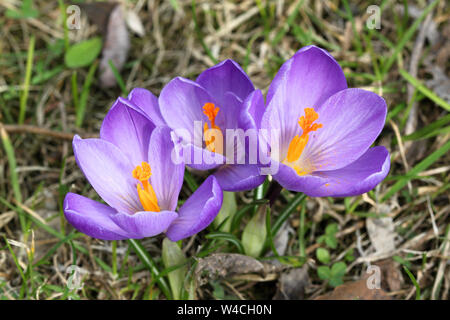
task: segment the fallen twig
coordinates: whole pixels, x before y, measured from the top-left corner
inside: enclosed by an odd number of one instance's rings
[[[28,133],[42,135],[51,137],[64,140],[69,140],[69,141],[73,140],[75,133],[61,132],[55,131],[35,126],[29,125],[2,125],[8,133]],[[81,136],[84,138],[94,138],[99,136],[92,134],[82,134]]]

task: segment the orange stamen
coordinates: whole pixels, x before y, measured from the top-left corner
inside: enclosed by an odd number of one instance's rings
[[[302,153],[308,142],[309,138],[309,133],[315,131],[324,126],[322,124],[314,123],[320,116],[315,112],[313,108],[305,108],[305,116],[300,116],[298,123],[302,130],[303,131],[301,136],[297,135],[292,139],[289,145],[287,154],[286,158],[282,163],[288,164],[296,161],[300,158]],[[299,175],[303,175],[307,173],[306,171],[302,169],[297,165],[291,167],[293,167]]]
[[[220,109],[219,107],[215,107],[214,103],[204,103],[203,109],[203,113],[207,116],[211,125],[211,129],[205,121],[204,128],[204,136],[206,147],[211,152],[223,153],[223,147],[221,139],[216,140],[216,136],[222,136],[221,129],[215,125],[215,120],[217,116]]]
[[[220,109],[219,107],[214,107],[216,106],[212,103],[205,103],[203,107],[203,112],[208,118],[211,123],[211,127],[214,128],[215,126],[215,119]]]
[[[145,211],[159,212],[160,210],[157,202],[157,198],[153,188],[148,180],[151,176],[151,169],[150,165],[146,162],[142,162],[141,166],[137,166],[132,172],[133,177],[141,182],[141,184],[137,183],[137,190],[139,197],[139,199]]]

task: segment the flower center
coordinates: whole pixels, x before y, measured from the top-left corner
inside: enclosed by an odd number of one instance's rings
[[[160,209],[157,203],[157,198],[153,188],[148,180],[151,176],[151,169],[150,165],[146,162],[142,162],[141,166],[137,166],[132,172],[133,178],[134,178],[140,181],[140,183],[137,183],[137,190],[139,197],[141,203],[145,211],[159,212]]]
[[[304,108],[305,116],[300,116],[298,123],[303,131],[301,136],[297,135],[290,142],[286,158],[281,162],[291,167],[296,171],[298,175],[303,175],[308,174],[310,170],[305,169],[294,163],[300,159],[302,153],[308,142],[309,138],[309,133],[315,131],[323,126],[322,124],[314,123],[319,117],[318,113],[315,112],[313,108]]]
[[[211,127],[208,126],[208,123],[205,122],[204,127],[204,138],[207,150],[218,153],[223,154],[223,135],[221,129],[215,124],[215,120],[220,109],[219,107],[215,107],[214,103],[205,103],[203,107],[203,112],[208,118],[210,122]]]

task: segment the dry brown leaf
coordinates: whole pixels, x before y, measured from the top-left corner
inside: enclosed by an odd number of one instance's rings
[[[107,31],[108,24],[109,18],[113,9],[119,4],[115,2],[94,2],[92,3],[85,3],[79,4],[82,10],[83,14],[86,14],[89,20],[92,24],[96,25],[98,29],[104,37],[106,35]]]
[[[403,285],[404,279],[398,263],[391,259],[384,259],[386,260],[381,260],[374,263],[376,265],[380,267],[381,271],[381,287],[390,291],[399,291]]]
[[[349,282],[335,288],[332,292],[316,297],[315,300],[393,300],[383,289],[369,289],[366,282],[366,279],[362,279],[354,282]]]

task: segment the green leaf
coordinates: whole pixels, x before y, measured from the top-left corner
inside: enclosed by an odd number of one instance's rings
[[[325,280],[326,280],[330,279],[331,275],[331,271],[329,267],[327,266],[321,266],[317,268],[317,273],[320,279]]]
[[[324,248],[318,248],[316,251],[316,256],[319,261],[325,264],[328,264],[330,261],[330,255],[328,250]]]
[[[65,55],[65,62],[68,68],[73,68],[83,67],[89,65],[97,58],[101,51],[102,47],[102,41],[100,37],[96,37],[91,39],[83,41],[72,46],[68,50]]]
[[[319,236],[317,239],[317,243],[325,243],[326,237],[325,235],[321,235],[323,236]]]
[[[23,0],[20,10],[7,9],[6,14],[7,17],[17,19],[35,18],[39,16],[39,11],[33,8],[32,1],[33,0]]]
[[[337,240],[334,235],[328,235],[330,236],[325,236],[325,242],[327,246],[333,249],[336,249],[337,247]]]
[[[204,237],[207,239],[215,239],[220,240],[227,241],[235,245],[239,252],[240,253],[244,253],[244,248],[240,240],[233,235],[234,234],[223,232],[211,232]]]
[[[267,231],[265,223],[266,215],[266,206],[261,206],[248,223],[244,229],[242,236],[242,244],[244,248],[246,254],[253,257],[259,257],[264,247],[265,242],[267,234]]]
[[[214,220],[213,224],[217,229],[221,225],[224,220],[228,218],[228,219],[221,227],[221,231],[230,232],[230,229],[233,216],[237,212],[237,207],[235,195],[233,192],[223,192],[223,203],[221,208],[218,214]]]
[[[332,265],[331,272],[331,277],[334,278],[342,278],[345,274],[347,266],[344,262],[337,262]]]
[[[331,278],[329,281],[329,283],[332,287],[336,287],[343,284],[343,279],[341,278]]]
[[[325,230],[325,234],[328,235],[333,235],[333,236],[337,233],[338,229],[338,224],[334,223],[330,223],[332,224],[328,224]]]
[[[168,273],[169,282],[172,290],[172,294],[174,299],[176,300],[180,299],[185,277],[187,272],[187,266],[183,265],[186,261],[186,257],[176,242],[171,242],[168,238],[164,238],[162,245],[162,260],[166,268],[168,268],[182,265],[182,266]]]
[[[219,282],[215,281],[211,281],[210,283],[213,288],[213,295],[216,299],[221,300],[225,299],[225,291],[222,286],[221,286]]]
[[[349,262],[351,262],[355,260],[354,254],[354,250],[353,248],[349,250],[348,250],[345,256],[345,260]]]

